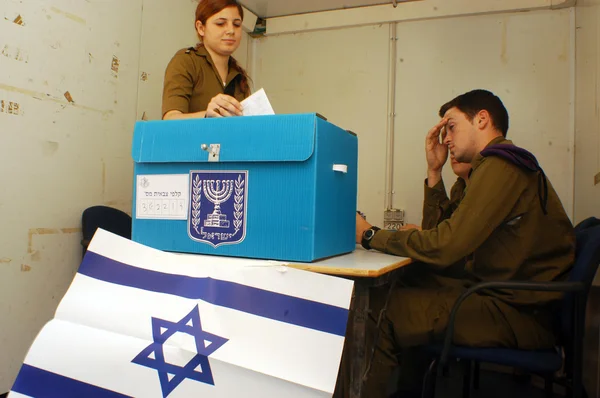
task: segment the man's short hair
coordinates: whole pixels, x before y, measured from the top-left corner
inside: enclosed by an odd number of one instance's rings
[[[461,95],[448,102],[441,107],[439,111],[439,116],[443,117],[449,109],[456,107],[460,111],[465,114],[469,121],[473,120],[476,114],[482,110],[486,110],[490,114],[492,125],[506,137],[509,126],[509,118],[508,113],[500,98],[489,91],[478,89]]]

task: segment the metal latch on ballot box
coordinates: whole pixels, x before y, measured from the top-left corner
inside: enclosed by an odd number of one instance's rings
[[[201,144],[201,149],[208,152],[209,154],[208,158],[208,162],[219,162],[220,148],[220,144],[211,144],[209,145],[205,144]]]

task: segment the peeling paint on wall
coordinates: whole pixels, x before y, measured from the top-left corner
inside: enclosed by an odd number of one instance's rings
[[[69,103],[74,103],[74,101],[69,91],[67,91],[64,94],[64,96],[67,100]]]
[[[13,115],[22,115],[22,110],[20,104],[15,102],[10,101],[0,100],[0,113],[5,113]]]
[[[29,59],[29,55],[26,52],[19,48],[8,45],[4,45],[3,49],[0,52],[0,54],[6,57],[7,58],[21,62],[23,62],[28,63]]]
[[[79,23],[83,25],[86,25],[86,20],[76,15],[59,9],[55,7],[51,7],[51,11],[52,11],[69,19],[75,22]]]
[[[22,15],[18,15],[13,21],[15,24],[23,26],[25,25],[23,20],[21,16]]]
[[[61,233],[66,234],[81,233],[82,231],[82,229],[80,228],[61,228],[60,231]]]
[[[2,258],[0,258],[0,264],[10,264],[12,261],[12,259],[4,257]]]
[[[14,102],[9,102],[7,112],[8,114],[19,115],[20,110],[20,106],[18,103]]]
[[[61,104],[70,104],[62,99],[58,97],[53,96],[49,94],[42,93],[16,87],[0,83],[0,90],[6,90],[4,91],[14,92],[30,96],[36,99],[43,100],[47,100]],[[113,110],[109,110],[105,111],[73,103],[72,105],[78,108],[102,114],[104,118],[114,113]]]
[[[148,80],[148,76],[149,76],[147,72],[142,72],[141,75],[141,81],[147,82],[146,81]]]
[[[25,264],[21,264],[21,272],[27,272],[31,271],[31,266]]]
[[[67,234],[80,233],[82,232],[81,228],[63,228],[59,229],[43,228],[31,228],[28,232],[28,245],[27,252],[30,256],[34,253],[33,246],[33,237],[37,235],[48,235]]]
[[[113,56],[112,61],[111,68],[114,77],[117,77],[119,69],[120,62],[117,56]]]
[[[14,19],[12,18],[5,17],[3,18],[7,21],[11,21],[16,24],[21,26],[25,26],[25,24],[21,15],[19,13]]]

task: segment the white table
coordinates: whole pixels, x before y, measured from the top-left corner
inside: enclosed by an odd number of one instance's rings
[[[332,275],[351,277],[362,277],[375,278],[386,274],[413,262],[410,258],[396,256],[374,251],[368,251],[357,244],[355,251],[347,254],[316,261],[312,263],[296,263],[292,262],[284,263],[290,267],[304,270]]]

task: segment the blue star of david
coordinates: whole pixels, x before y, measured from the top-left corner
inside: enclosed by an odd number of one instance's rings
[[[184,379],[191,379],[214,386],[214,381],[208,358],[213,353],[229,340],[202,330],[198,305],[196,305],[192,311],[178,322],[172,322],[152,317],[153,343],[140,352],[131,362],[157,370],[161,386],[163,397],[167,397]],[[185,333],[194,337],[197,353],[186,365],[182,367],[165,362],[163,346],[168,339],[177,332]],[[154,358],[149,357],[154,353]],[[168,375],[172,375],[170,381]],[[200,366],[200,371],[196,370]]]

